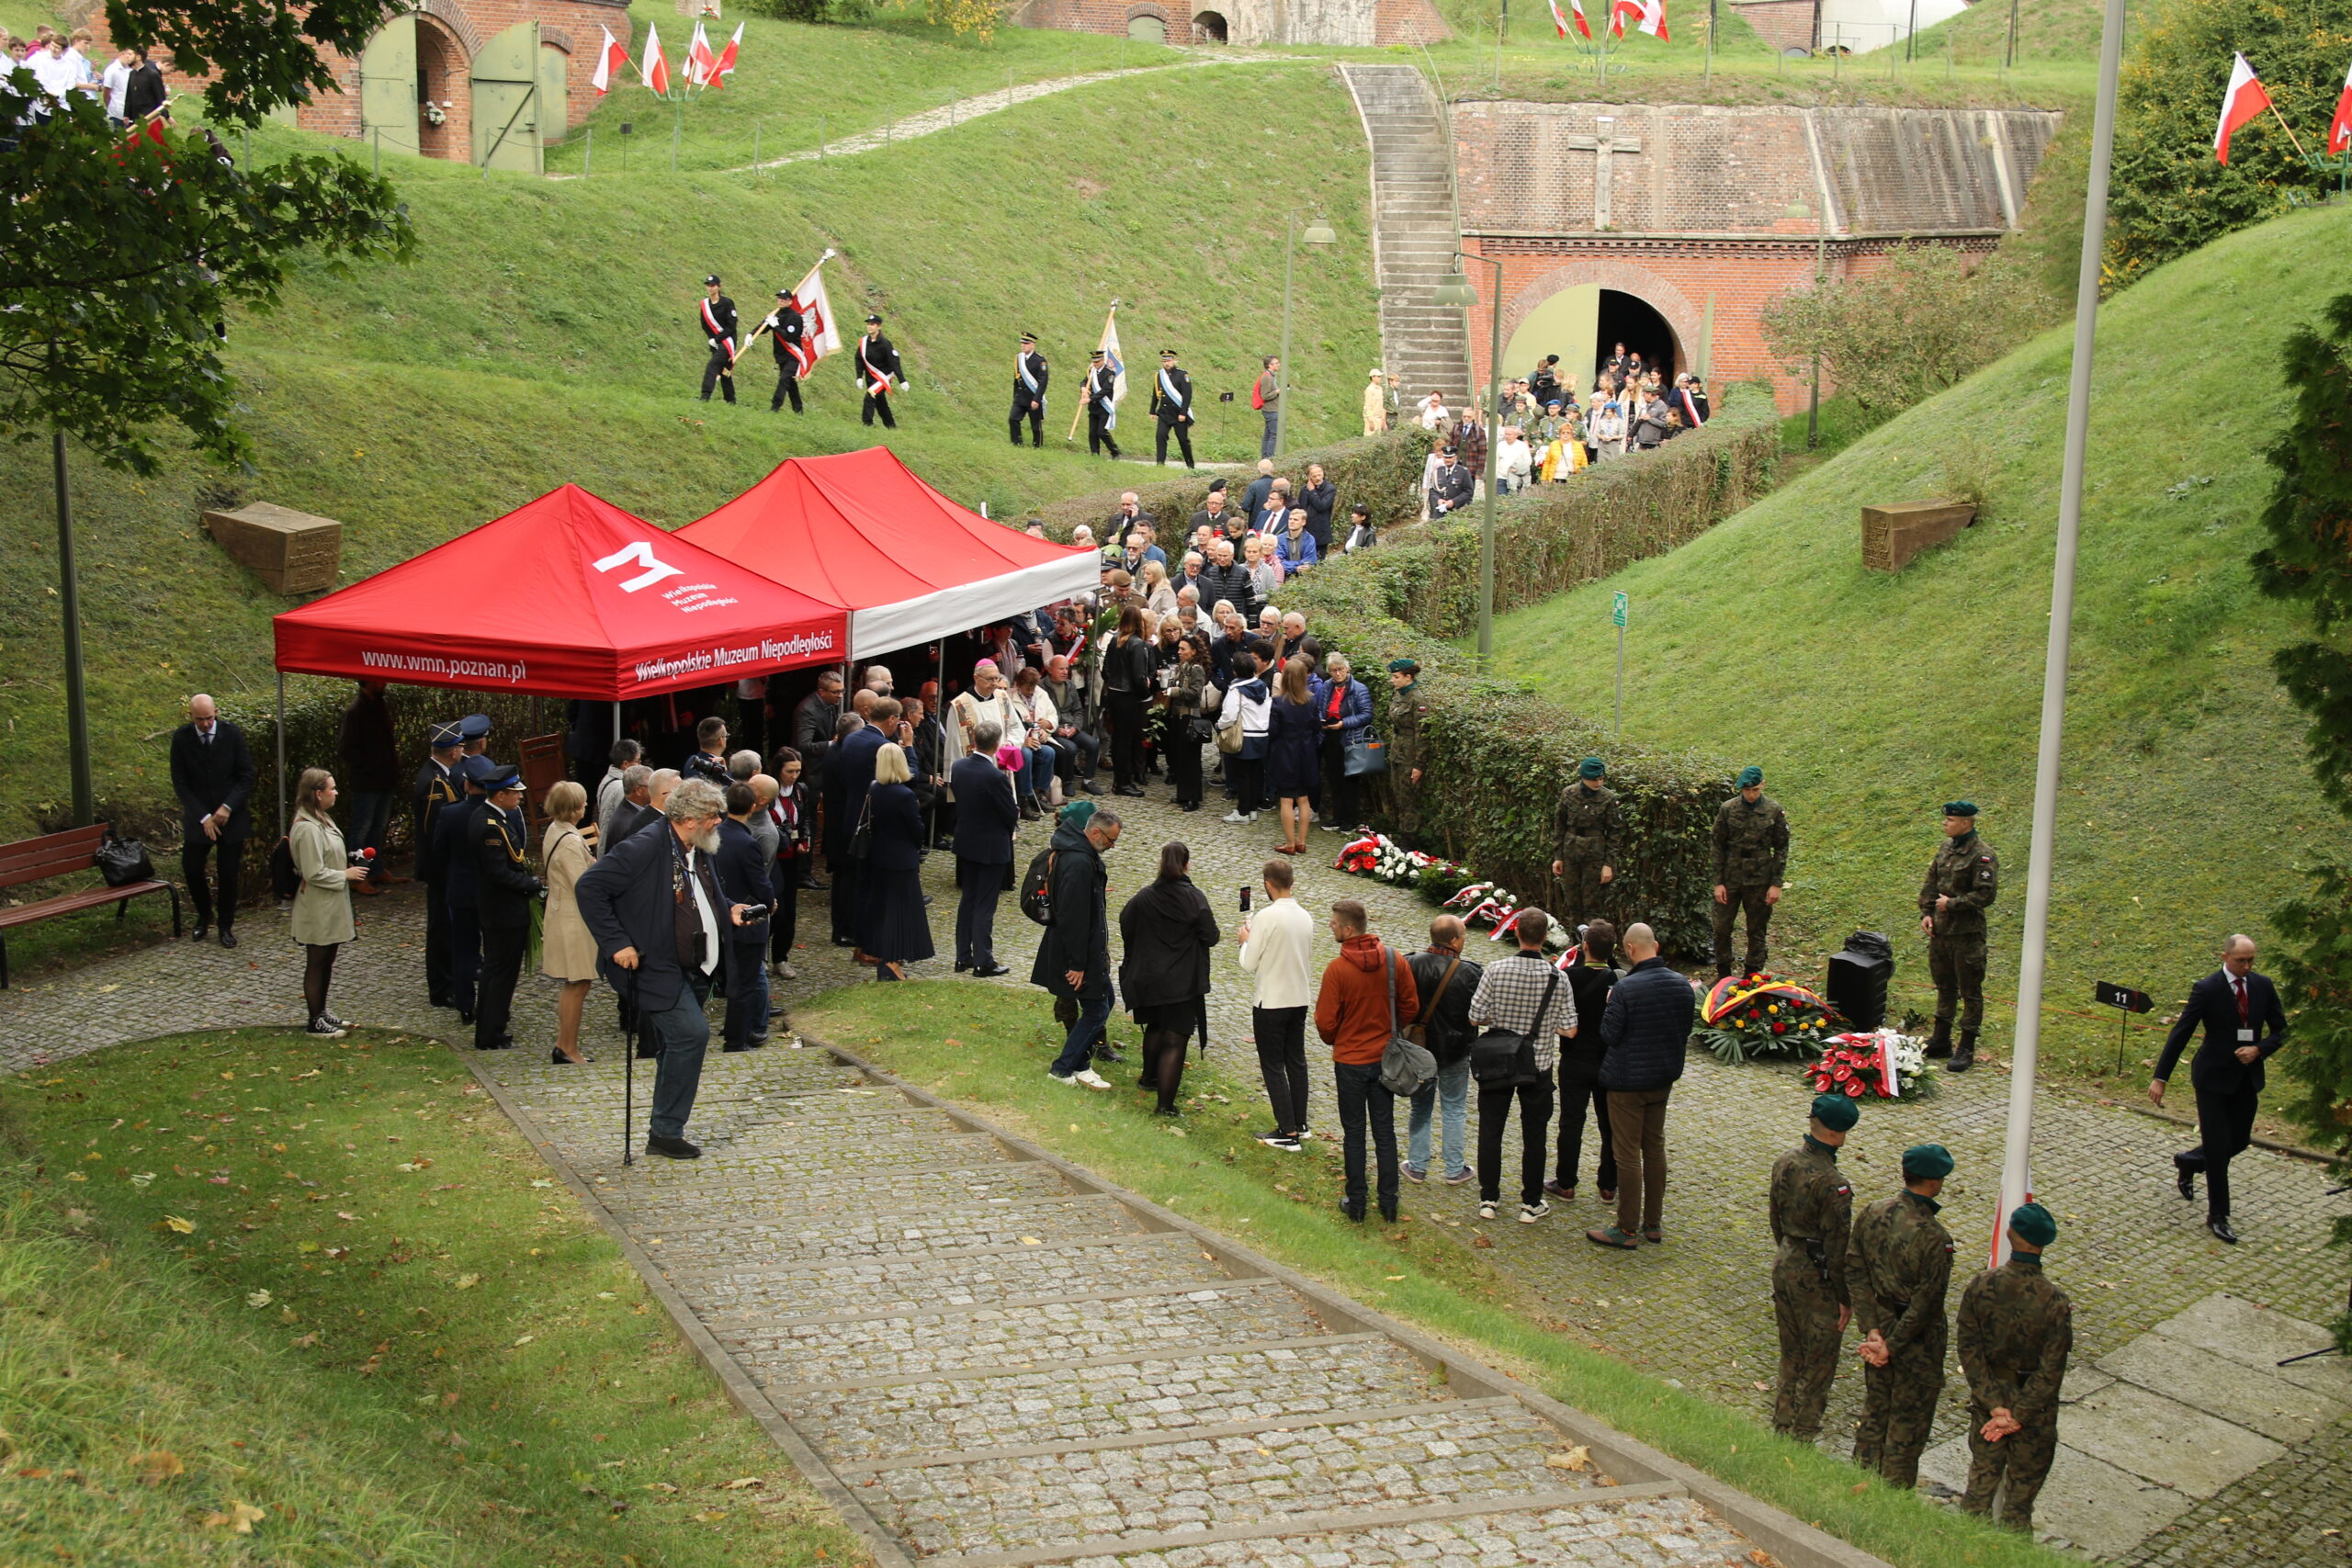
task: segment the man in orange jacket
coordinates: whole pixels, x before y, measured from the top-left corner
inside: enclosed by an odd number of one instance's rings
[[[1396,1099],[1380,1082],[1381,1063],[1391,1036],[1419,1016],[1419,1003],[1410,966],[1368,931],[1368,915],[1362,902],[1342,898],[1332,905],[1329,928],[1341,948],[1324,971],[1317,1000],[1316,1021],[1319,1037],[1332,1047],[1338,1107],[1342,1130],[1346,1189],[1340,1206],[1349,1219],[1361,1223],[1366,1216],[1365,1130],[1368,1120],[1378,1173],[1379,1213],[1393,1224],[1398,1213],[1399,1179],[1394,1113]]]

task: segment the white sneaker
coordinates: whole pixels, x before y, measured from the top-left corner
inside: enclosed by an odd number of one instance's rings
[[[1244,824],[1254,820],[1254,814],[1245,814],[1237,810],[1227,813],[1220,820],[1228,824]]]
[[[772,971],[776,977],[788,982],[797,980],[797,972],[789,963],[781,962],[772,964]]]
[[[1078,1087],[1080,1083],[1078,1075],[1065,1075],[1054,1072],[1049,1069],[1048,1076],[1051,1080],[1067,1087]]]
[[[1073,1075],[1074,1081],[1090,1089],[1099,1090],[1109,1090],[1114,1087],[1091,1069],[1088,1067]]]
[[[1521,1224],[1532,1224],[1548,1215],[1552,1210],[1548,1201],[1540,1201],[1532,1205],[1522,1204],[1519,1219]]]
[[[1478,1209],[1478,1218],[1482,1220],[1492,1220],[1496,1217],[1497,1210],[1497,1204],[1490,1202],[1481,1202]]]

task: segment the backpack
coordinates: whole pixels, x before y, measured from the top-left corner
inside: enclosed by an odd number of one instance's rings
[[[268,858],[273,892],[278,903],[288,903],[296,897],[302,883],[291,852],[289,837],[280,837]]]
[[[1053,917],[1051,884],[1057,855],[1056,850],[1049,848],[1041,851],[1032,859],[1021,881],[1017,902],[1023,914],[1039,926],[1050,926]]]
[[[1387,975],[1389,1014],[1389,1039],[1383,1054],[1379,1082],[1392,1095],[1409,1099],[1435,1078],[1439,1070],[1435,1057],[1426,1047],[1399,1030],[1396,1004],[1396,969],[1404,963],[1403,957],[1383,947]]]

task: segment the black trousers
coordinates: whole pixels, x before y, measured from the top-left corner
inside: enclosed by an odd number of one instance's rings
[[[1306,1006],[1276,1009],[1253,1008],[1251,1013],[1253,1037],[1278,1133],[1294,1136],[1306,1129],[1308,1093],[1305,1044]]]
[[[1515,1097],[1521,1112],[1521,1202],[1529,1206],[1544,1201],[1542,1188],[1548,1148],[1548,1132],[1554,1103],[1554,1086],[1548,1075],[1528,1084],[1478,1087],[1477,1160],[1482,1202],[1498,1202],[1504,1131]]]
[[[767,941],[763,938],[749,942],[727,940],[722,967],[727,1003],[722,1028],[722,1044],[727,1049],[737,1050],[765,1042],[769,1024],[769,991],[763,961]]]
[[[1097,404],[1090,403],[1088,410],[1088,434],[1090,454],[1098,455],[1106,447],[1113,459],[1119,458],[1120,453],[1108,421],[1110,416]]]
[[[451,990],[451,961],[448,914],[440,886],[429,883],[425,889],[426,902],[425,947],[424,960],[430,1006],[447,1006]]]
[[[2259,1100],[2259,1092],[2250,1089],[2230,1092],[2198,1090],[2196,1096],[2200,1145],[2175,1156],[2175,1164],[2182,1169],[2206,1176],[2209,1218],[2226,1219],[2231,1213],[2229,1162],[2248,1147]]]
[[[1179,728],[1189,722],[1180,718],[1171,718],[1168,754],[1170,782],[1173,789],[1175,803],[1196,805],[1203,801],[1202,743],[1187,737]]]
[[[1578,1182],[1588,1104],[1599,1129],[1599,1156],[1596,1178],[1602,1193],[1613,1193],[1618,1187],[1613,1135],[1608,1107],[1608,1091],[1594,1082],[1580,1082],[1571,1077],[1564,1063],[1561,1068],[1559,1086],[1560,1122],[1555,1178],[1559,1186],[1574,1189]]]
[[[482,934],[476,908],[472,906],[448,902],[449,1001],[459,1012],[470,1014],[476,1011],[478,981],[482,968]]]
[[[732,405],[736,400],[734,379],[731,371],[733,362],[729,350],[723,345],[713,347],[704,372],[700,396],[703,400],[709,400],[715,385],[722,389],[725,401]]]
[[[1162,420],[1158,423],[1157,446],[1157,461],[1161,467],[1166,465],[1169,442],[1172,434],[1177,442],[1185,468],[1196,468],[1190,439],[1190,423]]]
[[[1112,729],[1111,739],[1114,788],[1140,785],[1143,777],[1142,745],[1145,728],[1145,699],[1141,694],[1113,691],[1105,694],[1106,715]]]
[[[955,932],[956,964],[983,968],[994,966],[993,923],[1004,880],[1002,865],[984,864],[958,857],[956,870],[960,891]]]
[[[1325,734],[1321,746],[1325,795],[1332,803],[1330,811],[1323,813],[1321,798],[1313,803],[1327,820],[1345,829],[1351,829],[1361,821],[1358,812],[1358,780],[1346,774],[1344,732],[1331,731]]]
[[[772,963],[789,963],[792,947],[797,940],[799,883],[801,873],[799,856],[778,857],[774,876],[774,886],[778,890],[777,908],[771,917],[769,949]]]
[[[1266,765],[1262,757],[1248,758],[1237,753],[1226,757],[1227,778],[1232,787],[1236,811],[1251,814],[1272,804],[1262,797]]]
[[[859,863],[845,854],[836,856],[828,854],[827,861],[830,882],[830,909],[832,939],[837,942],[854,939],[857,916]]]
[[[864,395],[861,410],[862,423],[871,426],[878,416],[885,428],[896,428],[896,423],[890,404],[890,397],[888,393],[877,394],[869,391]]]
[[[233,926],[237,906],[243,839],[208,839],[199,829],[188,837],[181,854],[182,877],[193,902],[196,925],[207,926],[215,922],[214,889],[206,877],[207,856],[217,856],[218,923],[224,931]]]
[[[790,366],[782,366],[779,370],[779,379],[771,402],[771,412],[778,412],[788,398],[796,414],[805,412],[796,368]]]
[[[483,1050],[498,1048],[508,1035],[514,993],[518,983],[527,934],[527,927],[481,927],[481,935],[482,956],[479,993],[475,1010],[475,1048]]]
[[[1022,445],[1022,426],[1024,420],[1029,423],[1033,447],[1042,447],[1044,405],[1042,400],[1034,400],[1022,393],[1016,393],[1013,398],[1009,417],[1009,428],[1012,444],[1017,446]]]
[[[1343,1140],[1343,1163],[1346,1203],[1351,1213],[1362,1213],[1367,1195],[1365,1133],[1369,1129],[1374,1168],[1373,1176],[1381,1212],[1385,1214],[1396,1208],[1399,1190],[1399,1174],[1394,1117],[1396,1098],[1379,1082],[1381,1064],[1375,1062],[1362,1064],[1334,1063],[1335,1091]]]

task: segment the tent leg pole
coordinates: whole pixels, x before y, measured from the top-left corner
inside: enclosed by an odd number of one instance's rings
[[[613,705],[613,739],[616,745],[623,739],[622,728],[622,709],[620,702],[616,700]]]
[[[286,836],[288,804],[287,781],[287,752],[285,721],[285,702],[286,685],[284,672],[277,674],[276,729],[277,817],[278,832],[281,839]]]

